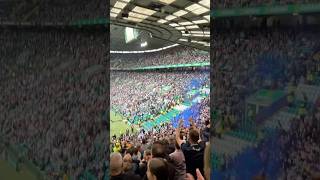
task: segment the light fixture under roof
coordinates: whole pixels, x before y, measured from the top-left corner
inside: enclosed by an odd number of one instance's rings
[[[169,21],[174,19],[178,17],[171,15],[169,15],[165,17],[166,20],[170,20]]]
[[[202,41],[192,41],[190,42],[201,44],[205,46],[209,46],[210,44],[208,42]]]
[[[195,3],[196,4],[193,4],[185,8],[187,10],[197,15],[203,14],[204,13],[210,11],[209,9],[204,7],[200,5]]]
[[[143,19],[141,19],[133,17],[129,17],[127,18],[123,18],[130,21],[139,22],[143,21]]]
[[[206,20],[205,20],[201,19],[203,20],[199,20],[191,21],[195,24],[201,24],[210,23]]]
[[[196,37],[210,37],[210,35],[204,34],[191,34],[191,36]]]
[[[184,15],[188,13],[189,12],[182,10],[180,10],[172,14],[179,17]]]
[[[205,46],[210,46],[210,43],[203,41],[201,41],[191,40],[192,44],[193,43],[201,44]]]
[[[156,13],[156,11],[149,9],[137,6],[135,6],[132,10],[133,12],[137,12],[143,14],[149,15],[149,16],[155,13]]]
[[[127,2],[127,3],[131,1],[132,0],[120,0],[126,2]]]
[[[141,43],[141,47],[146,47],[148,44],[146,40],[145,42],[143,42]]]
[[[132,17],[143,19],[145,19],[149,16],[141,14],[132,12],[129,12],[129,16]]]
[[[189,40],[185,39],[181,38],[181,39],[178,40],[181,41],[187,42]]]
[[[207,16],[202,16],[210,22],[210,15],[205,15]]]
[[[203,34],[203,31],[190,31],[190,33],[195,34]]]
[[[128,3],[122,2],[117,1],[114,5],[114,7],[116,7],[120,9],[123,9],[127,4]]]
[[[185,30],[185,27],[181,26],[182,27],[174,27],[178,30]]]
[[[170,23],[169,25],[173,27],[179,26],[179,24],[175,23]]]
[[[121,12],[121,9],[113,8],[110,10],[111,12],[117,14]]]
[[[209,9],[205,8],[201,8],[197,9],[191,12],[193,13],[197,15],[198,15],[211,11]]]
[[[161,19],[156,22],[161,23],[163,23],[161,24],[168,22],[168,21],[164,19]]]
[[[175,1],[177,0],[158,0],[158,1],[166,4],[170,4]]]
[[[184,34],[183,32],[182,36],[192,36],[189,34]]]
[[[197,25],[192,25],[190,26],[186,26],[187,29],[196,29],[200,27]]]
[[[194,23],[187,21],[183,22],[179,22],[178,24],[185,26],[186,25],[192,25]]]
[[[202,8],[202,6],[198,4],[195,3],[185,8],[186,10],[191,11],[198,9],[198,8]]]
[[[111,11],[110,16],[113,17],[117,17],[117,14],[116,13],[112,13]]]
[[[209,8],[210,8],[210,0],[201,0],[200,2],[199,0],[199,4],[200,4]]]

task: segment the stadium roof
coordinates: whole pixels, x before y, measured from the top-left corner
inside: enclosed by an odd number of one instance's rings
[[[124,33],[125,35],[125,27],[123,26],[115,25],[111,24],[110,27],[110,33],[111,37],[110,46],[112,51],[133,51],[150,50],[162,48],[162,47],[171,45],[174,44],[165,40],[154,38],[146,31],[140,30],[138,30],[140,34],[141,38],[142,38],[148,42],[148,46],[144,48],[141,47],[141,43],[140,39],[129,43],[126,43]]]
[[[135,44],[125,43],[124,36],[124,27],[131,27],[137,29],[144,34],[144,38],[147,38],[148,44],[148,49],[154,49],[163,47],[177,43],[209,51],[210,41],[210,0],[132,0],[110,0],[111,40],[111,50],[130,50],[134,51],[143,49],[139,45]]]

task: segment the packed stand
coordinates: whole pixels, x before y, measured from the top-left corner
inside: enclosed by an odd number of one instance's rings
[[[320,143],[318,135],[320,132],[320,110],[318,106],[310,112],[305,116],[301,116],[296,118],[292,120],[291,129],[288,131],[283,130],[281,133],[280,144],[282,149],[282,153],[280,157],[284,158],[283,159],[282,168],[281,179],[302,179],[319,178],[320,166],[319,164],[320,160],[320,150],[319,143]]]
[[[213,56],[215,61],[213,75],[213,86],[215,87],[213,99],[215,115],[213,121],[218,120],[222,120],[225,127],[236,127],[238,122],[244,120],[245,108],[245,99],[261,88],[270,89],[284,89],[288,86],[295,86],[300,83],[307,84],[312,84],[316,83],[316,79],[320,74],[319,61],[315,56],[319,50],[319,33],[311,30],[302,31],[304,30],[272,29],[252,29],[239,32],[229,32],[217,33],[212,43],[215,50]],[[279,59],[287,64],[277,68],[282,74],[278,77],[261,76],[260,66],[259,62],[265,57],[273,59]],[[268,71],[272,72],[274,70],[264,65],[263,68],[269,68]]]
[[[174,127],[172,122],[159,124],[148,131],[138,126],[133,126],[125,132],[119,135],[112,135],[110,147],[112,153],[110,156],[110,172],[111,180],[132,179],[138,180],[142,179],[155,180],[163,180],[210,179],[210,150],[208,145],[210,136],[210,98],[206,97],[201,102],[192,107],[201,113],[194,119],[190,118],[188,123],[190,127],[183,127],[183,120],[180,120],[178,127]],[[148,121],[152,121],[157,116],[178,104],[188,99],[187,92],[193,89],[192,81],[196,81],[200,84],[199,87],[208,87],[209,79],[209,74],[207,71],[195,70],[193,71],[175,70],[169,71],[136,72],[132,71],[111,71],[110,83],[111,89],[111,108],[114,112],[118,113],[127,118],[129,122],[138,124]],[[115,56],[111,55],[111,63]],[[131,59],[127,59],[127,63],[130,64]],[[133,117],[139,116],[138,120]],[[144,116],[147,114],[151,116]]]
[[[77,21],[83,19],[91,19],[104,18],[108,15],[106,13],[107,1],[99,0],[89,1],[91,0],[77,1],[73,0],[65,1],[57,0],[59,1],[36,1],[7,1],[1,2],[0,18],[0,22],[20,22],[36,24],[69,24]]]
[[[134,68],[138,68],[150,66],[166,65],[177,64],[197,63],[206,62],[210,62],[210,57],[208,52],[203,51],[192,48],[179,46],[175,47],[169,49],[158,52],[147,53],[137,54],[111,54],[110,63],[111,69],[119,69]]]
[[[108,6],[108,1],[100,0],[92,0],[76,1],[74,0],[70,2],[57,2],[59,3],[51,2],[46,2],[40,3],[39,13],[39,17],[36,17],[36,21],[39,22],[46,22],[61,23],[59,22],[68,23],[75,22],[79,20],[86,19],[84,20],[91,19],[96,19],[103,18],[107,17],[107,11],[106,7]]]
[[[108,133],[104,130],[107,125],[104,115],[107,107],[107,85],[105,69],[105,34],[100,32],[92,33],[75,30],[26,30],[22,29],[16,30],[1,30],[0,42],[2,46],[0,54],[1,70],[1,81],[0,110],[2,114],[0,121],[0,135],[9,143],[25,151],[27,158],[39,168],[49,179],[60,178],[64,175],[77,179],[90,174],[100,179],[106,175],[104,162],[107,162],[108,147],[107,149]]]
[[[240,8],[260,6],[264,6],[281,5],[298,4],[315,3],[319,3],[319,1],[317,0],[214,0],[210,2],[212,3],[214,9],[233,8]]]
[[[165,112],[180,102],[183,102],[185,98],[184,94],[188,91],[187,87],[190,81],[195,79],[204,84],[208,82],[208,72],[185,72],[187,71],[179,72],[123,72],[111,71],[110,85],[111,89],[110,99],[113,111],[123,116],[129,120],[129,122],[136,124],[140,124],[144,121],[152,119],[163,112]],[[131,101],[127,101],[129,97]]]

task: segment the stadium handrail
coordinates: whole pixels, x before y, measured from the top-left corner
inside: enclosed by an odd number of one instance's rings
[[[264,5],[252,7],[229,8],[219,8],[215,9],[211,12],[211,16],[215,18],[227,17],[242,16],[248,16],[255,15],[259,16],[268,15],[292,14],[312,13],[316,12],[320,12],[320,3],[310,3],[305,4],[299,4],[279,5]]]

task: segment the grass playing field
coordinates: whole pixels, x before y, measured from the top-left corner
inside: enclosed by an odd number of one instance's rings
[[[111,118],[110,127],[110,137],[112,137],[115,133],[117,136],[117,137],[121,134],[119,133],[123,133],[127,130],[125,129],[130,129],[130,127],[125,121],[124,123],[125,118],[122,116],[118,114],[116,114],[112,111],[110,111],[110,120]]]
[[[3,160],[0,159],[0,180],[36,180],[36,177],[30,172],[24,168],[22,168],[20,172],[16,172],[15,168],[7,162]]]

